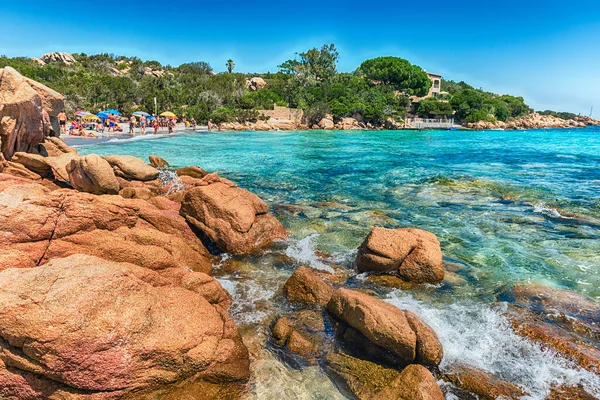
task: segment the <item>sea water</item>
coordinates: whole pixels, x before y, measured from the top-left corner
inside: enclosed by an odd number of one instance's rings
[[[436,234],[441,242],[445,261],[454,265],[451,282],[410,291],[390,290],[380,292],[380,297],[400,307],[414,309],[437,331],[446,353],[442,368],[458,360],[484,369],[522,386],[535,398],[543,398],[550,386],[560,382],[579,383],[600,396],[600,381],[597,376],[579,370],[561,358],[513,334],[497,305],[498,294],[514,283],[537,283],[573,290],[600,301],[600,128],[564,130],[500,131],[332,131],[270,132],[199,132],[168,136],[113,140],[79,148],[81,154],[128,154],[146,159],[151,154],[160,155],[175,168],[194,164],[230,179],[263,198],[290,233],[291,240],[259,257],[238,258],[235,270],[215,268],[215,274],[234,299],[231,314],[241,327],[261,329],[280,311],[278,289],[298,265],[309,265],[317,269],[344,268],[358,285],[364,277],[356,273],[353,265],[356,249],[373,226],[423,228]],[[253,396],[264,399],[267,392],[278,398],[333,398],[336,391],[317,366],[299,371],[288,367],[266,349],[254,361]],[[291,397],[288,393],[302,393],[302,397]]]

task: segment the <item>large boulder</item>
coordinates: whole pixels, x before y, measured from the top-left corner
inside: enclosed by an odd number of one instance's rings
[[[291,303],[298,303],[311,306],[318,306],[323,307],[327,305],[333,293],[333,289],[317,274],[311,270],[305,267],[298,267],[286,282],[283,287],[283,292]]]
[[[24,77],[12,67],[8,66],[0,70],[0,150],[7,160],[11,160],[15,152],[37,152],[38,145],[44,141],[45,136],[56,135],[59,130],[57,116],[64,108],[64,99],[62,95],[43,85]]]
[[[402,365],[417,363],[430,366],[437,366],[443,358],[443,350],[438,338],[434,331],[413,313],[403,311],[392,305],[368,295],[348,289],[338,289],[333,295],[327,306],[327,310],[340,324],[339,331],[343,339],[351,345],[356,345],[376,361],[380,359],[384,362]]]
[[[360,271],[370,271],[382,273],[392,273],[396,274],[405,281],[416,283],[430,283],[435,284],[441,282],[444,276],[440,243],[434,234],[423,230],[406,228],[396,229],[390,229],[374,227],[358,250],[357,265]]]
[[[271,118],[267,121],[267,125],[272,129],[277,130],[294,130],[297,128],[298,124],[295,122],[288,119]]]
[[[44,141],[39,145],[38,150],[39,154],[46,157],[55,157],[60,156],[67,153],[77,153],[76,149],[65,144],[59,137],[46,137]]]
[[[0,270],[18,267],[32,267],[44,264],[50,259],[76,254],[88,254],[119,262],[127,262],[157,270],[173,267],[187,268],[195,271],[210,272],[212,268],[209,253],[176,209],[160,209],[146,201],[109,195],[97,196],[67,189],[51,190],[37,183],[24,183],[0,173],[0,245]]]
[[[39,58],[45,63],[60,62],[69,65],[77,62],[71,54],[65,52],[51,52],[43,55]]]
[[[155,168],[145,163],[142,159],[132,156],[112,156],[105,156],[104,158],[113,168],[116,175],[128,180],[149,181],[157,179],[160,172]]]
[[[263,78],[259,77],[254,77],[249,80],[246,80],[246,85],[245,83],[246,88],[252,91],[260,90],[261,89],[267,86],[266,82]]]
[[[92,154],[84,157],[79,157],[72,160],[66,169],[68,173],[70,184],[76,189],[85,192],[96,194],[117,194],[120,189],[120,185],[110,164],[100,156]]]
[[[246,190],[237,187],[233,182],[219,177],[215,174],[209,174],[200,181],[197,186],[186,191],[181,208],[181,213],[188,221],[202,232],[223,251],[235,254],[246,254],[253,253],[269,245],[275,240],[287,238],[286,231],[279,221],[268,212],[268,206],[256,195]]]
[[[333,120],[333,117],[329,114],[327,114],[320,120],[318,124],[318,128],[326,130],[331,130],[335,129],[335,124]]]
[[[249,375],[248,353],[233,322],[226,312],[226,305],[215,301],[213,293],[219,284],[206,275],[178,270],[168,276],[130,264],[112,262],[89,256],[75,255],[67,258],[54,260],[42,267],[27,269],[10,269],[0,272],[0,389],[4,398],[20,398],[29,391],[35,392],[37,382],[45,380],[53,383],[43,398],[90,398],[105,399],[120,398],[128,393],[157,387],[189,379],[223,383],[247,380]]]
[[[12,162],[20,164],[31,171],[43,178],[49,178],[70,183],[69,176],[67,170],[67,165],[75,158],[80,157],[75,153],[61,153],[59,156],[47,157],[37,154],[18,152],[13,155]]]

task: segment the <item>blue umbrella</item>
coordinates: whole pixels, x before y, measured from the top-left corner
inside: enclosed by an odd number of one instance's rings
[[[155,117],[154,116],[150,116],[146,118],[150,121],[151,121],[155,119]]]
[[[109,109],[111,110],[106,110],[101,112],[108,114],[121,115],[121,112],[117,111],[119,110]]]
[[[99,118],[104,119],[108,119],[109,117],[109,115],[105,112],[98,112],[100,113],[96,114]]]
[[[149,117],[152,116],[148,113],[141,111],[135,111],[137,112],[133,112],[133,115],[142,117],[141,116]]]

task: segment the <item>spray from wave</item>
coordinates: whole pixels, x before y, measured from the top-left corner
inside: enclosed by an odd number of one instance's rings
[[[300,240],[291,243],[286,250],[286,255],[315,269],[334,273],[334,270],[329,266],[322,262],[316,255],[316,239],[320,236],[317,234],[312,234]]]
[[[178,175],[173,171],[166,169],[159,169],[159,179],[163,188],[166,189],[166,195],[168,195],[184,190],[184,186]]]
[[[475,304],[457,303],[441,309],[426,305],[399,291],[394,291],[386,301],[402,309],[408,309],[421,316],[436,332],[444,348],[444,358],[440,366],[442,372],[453,364],[461,363],[471,365],[494,374],[501,379],[518,384],[529,393],[532,400],[544,399],[552,386],[563,384],[572,385],[582,384],[587,391],[596,396],[600,396],[600,377],[576,366],[569,361],[548,350],[544,350],[538,345],[514,333],[500,309],[496,310],[488,306]]]

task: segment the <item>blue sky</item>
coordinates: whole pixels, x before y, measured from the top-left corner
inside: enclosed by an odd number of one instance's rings
[[[300,2],[246,1],[135,1],[126,0],[95,3],[79,1],[0,0],[0,54],[11,56],[39,56],[48,51],[84,52],[90,54],[105,52],[158,60],[162,63],[174,65],[192,61],[207,61],[218,71],[224,70],[226,60],[232,57],[239,72],[277,71],[277,65],[301,51],[333,42],[340,52],[339,71],[352,71],[365,59],[389,54],[405,58],[429,71],[440,73],[449,79],[462,80],[486,90],[524,96],[529,105],[537,109],[553,109],[589,114],[591,105],[595,106],[594,116],[600,119],[600,0],[543,1],[513,0],[445,1],[431,0],[427,2],[382,0],[336,2],[305,0]]]

